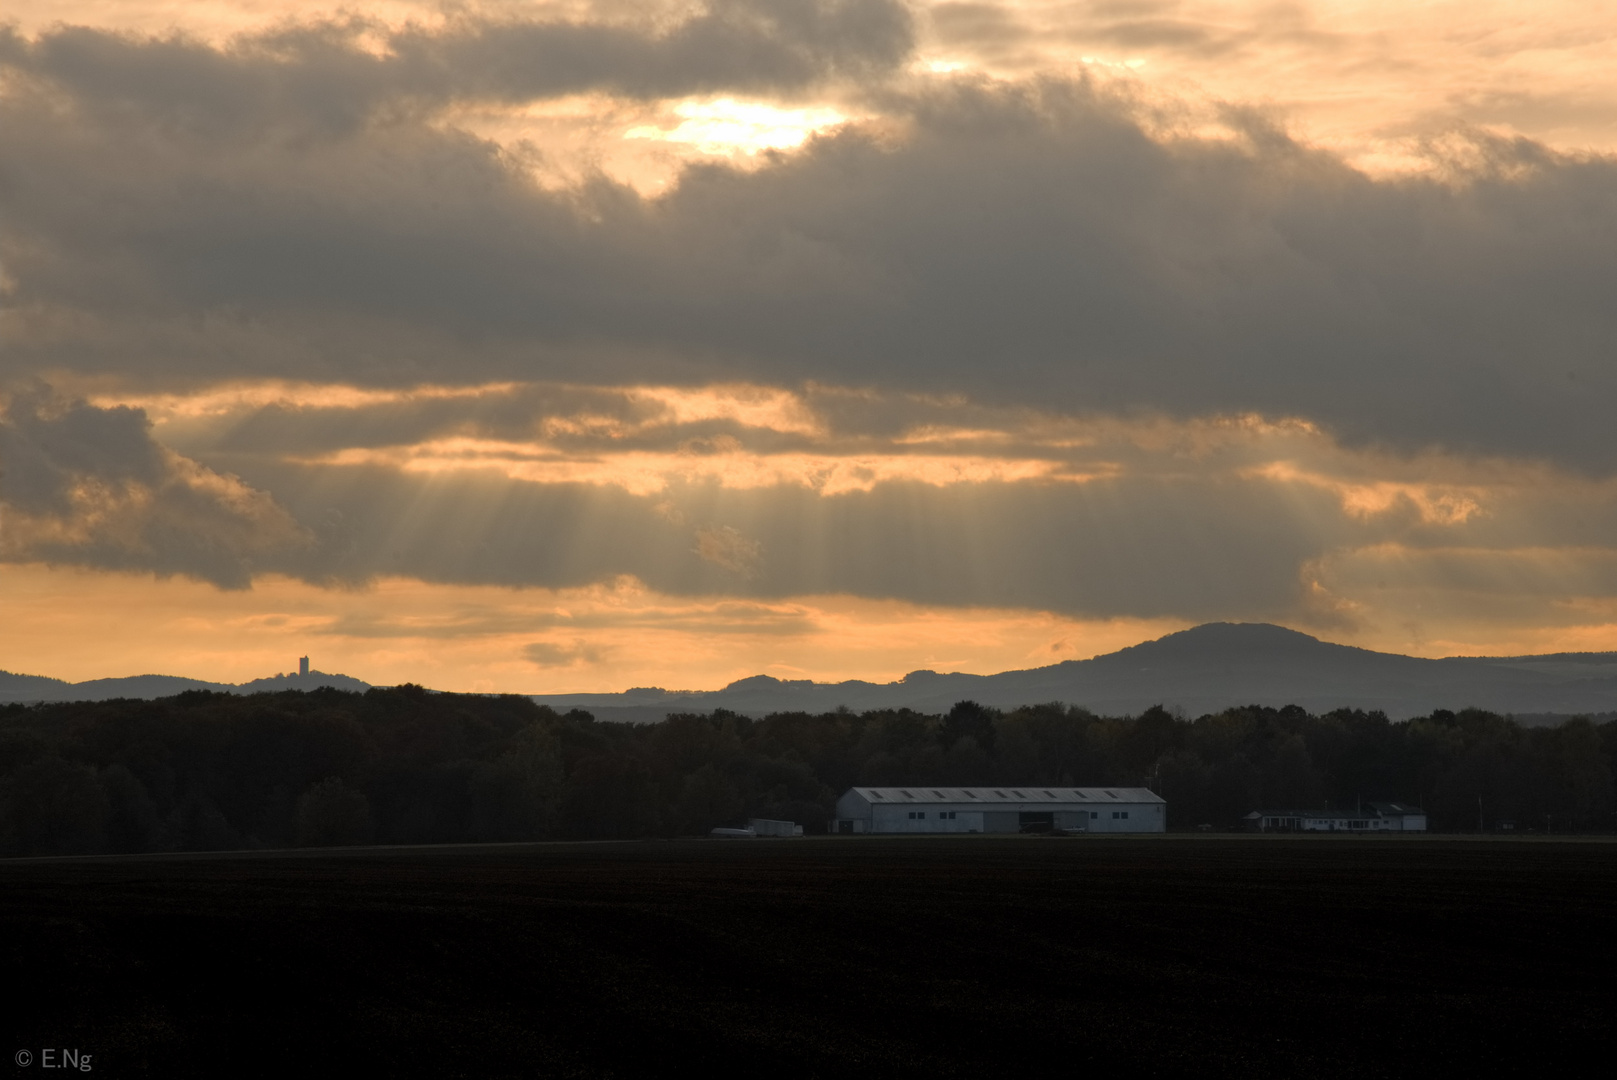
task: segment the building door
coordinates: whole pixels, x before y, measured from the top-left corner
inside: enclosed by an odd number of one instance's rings
[[[1020,812],[1018,816],[1019,824],[1019,831],[1023,833],[1048,833],[1054,831],[1054,812]]]

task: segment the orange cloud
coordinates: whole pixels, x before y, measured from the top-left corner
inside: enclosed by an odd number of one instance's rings
[[[850,456],[800,453],[756,454],[732,451],[709,454],[632,452],[604,455],[577,456],[541,443],[520,443],[470,438],[450,438],[407,447],[351,448],[324,455],[288,457],[303,464],[338,466],[385,466],[419,474],[488,469],[510,479],[539,483],[580,483],[620,487],[634,495],[661,494],[672,482],[715,482],[726,488],[741,490],[794,484],[828,496],[870,490],[883,483],[914,482],[938,486],[966,483],[1003,483],[1033,480],[1088,481],[1096,474],[1069,472],[1058,461],[898,454]]]
[[[1384,480],[1364,481],[1347,480],[1309,471],[1291,462],[1275,462],[1244,471],[1246,475],[1258,476],[1282,483],[1299,483],[1326,490],[1336,495],[1345,511],[1354,517],[1367,518],[1388,513],[1402,507],[1414,508],[1423,523],[1438,525],[1461,525],[1483,512],[1484,489],[1477,487],[1459,487],[1454,485]]]

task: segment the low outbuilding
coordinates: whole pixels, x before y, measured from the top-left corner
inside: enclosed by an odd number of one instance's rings
[[[1259,810],[1249,813],[1244,820],[1250,830],[1264,832],[1427,832],[1427,815],[1421,808],[1394,802],[1372,802],[1357,810],[1295,810],[1281,809]]]
[[[1371,802],[1367,804],[1370,810],[1386,823],[1385,828],[1390,831],[1428,831],[1428,818],[1424,809],[1412,805],[1394,802]]]
[[[857,787],[849,789],[837,802],[837,817],[832,824],[832,832],[846,834],[1079,832],[1098,833],[1135,833],[1166,832],[1165,800],[1148,789],[1133,787],[1086,788],[1033,786],[943,787],[913,786],[899,787]]]

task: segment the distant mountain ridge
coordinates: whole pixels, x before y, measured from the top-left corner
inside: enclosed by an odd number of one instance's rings
[[[1471,706],[1523,717],[1617,714],[1617,652],[1425,659],[1331,643],[1271,624],[1210,623],[1090,659],[989,675],[913,671],[895,682],[782,680],[763,674],[740,679],[717,691],[676,691],[641,687],[618,693],[531,695],[534,701],[561,710],[584,709],[604,720],[643,722],[660,720],[669,712],[709,712],[720,708],[755,717],[777,712],[908,708],[936,714],[967,698],[998,708],[1058,701],[1106,715],[1134,715],[1157,703],[1194,716],[1238,705],[1298,705],[1318,714],[1342,707],[1384,711],[1394,719]],[[313,672],[306,676],[287,674],[233,685],[159,674],[76,682],[0,671],[0,703],[164,697],[194,689],[240,694],[325,687],[361,692],[371,685],[347,676]]]
[[[1539,656],[1424,659],[1325,642],[1300,632],[1269,624],[1210,623],[1090,659],[992,675],[915,671],[890,684],[856,681],[827,684],[754,675],[716,691],[671,691],[644,687],[617,694],[536,695],[533,700],[560,709],[583,708],[603,719],[641,721],[659,719],[668,712],[723,709],[754,716],[787,711],[825,712],[843,705],[856,711],[904,707],[935,714],[966,698],[1000,708],[1062,700],[1104,715],[1136,714],[1158,703],[1194,716],[1238,705],[1298,705],[1317,713],[1343,707],[1383,711],[1396,720],[1437,710],[1475,707],[1521,715],[1617,713],[1617,653],[1568,653]]]
[[[371,685],[345,675],[311,671],[308,675],[285,674],[253,680],[240,684],[220,683],[167,675],[148,675],[98,679],[75,683],[53,678],[0,671],[0,703],[28,702],[97,701],[117,699],[155,699],[197,689],[236,694],[248,694],[286,690],[310,690],[327,687],[350,691],[365,691]]]

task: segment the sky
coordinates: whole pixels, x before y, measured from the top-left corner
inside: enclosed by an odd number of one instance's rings
[[[236,682],[312,664],[373,682],[526,693],[717,688],[740,677],[891,680],[915,669],[987,673],[1084,658],[1208,621],[1272,621],[1350,645],[1427,656],[1617,650],[1617,3],[759,0],[382,3],[11,0],[0,23],[0,669],[76,679],[157,672]]]

